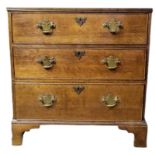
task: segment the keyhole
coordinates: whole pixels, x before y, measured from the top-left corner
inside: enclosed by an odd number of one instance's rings
[[[80,52],[77,52],[77,56],[79,57],[81,55]]]
[[[77,87],[78,92],[80,89],[80,87]]]

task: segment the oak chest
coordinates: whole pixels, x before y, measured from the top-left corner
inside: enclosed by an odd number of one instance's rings
[[[124,129],[134,134],[135,137],[134,146],[145,147],[146,145],[147,125],[144,118],[145,106],[145,98],[147,78],[147,71],[151,14],[152,9],[40,9],[8,8],[9,19],[10,41],[11,54],[12,76],[13,108],[12,135],[13,133],[12,141],[14,145],[20,145],[22,142],[22,137],[24,132],[32,128],[36,128],[43,124],[89,124],[112,125],[118,125],[120,129]]]

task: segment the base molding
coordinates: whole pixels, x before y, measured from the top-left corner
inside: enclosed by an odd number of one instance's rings
[[[71,121],[66,122],[48,121],[29,120],[28,120],[13,120],[12,125],[12,145],[22,145],[23,137],[23,136],[26,131],[30,131],[32,129],[41,127],[39,126],[42,125],[50,125],[54,124],[79,125],[114,125],[118,126],[118,128],[122,130],[126,130],[127,132],[135,134],[134,135],[134,146],[137,147],[146,147],[147,135],[147,124],[145,121],[137,122],[105,122],[101,121],[97,122],[88,122],[90,121],[84,122],[69,122]]]

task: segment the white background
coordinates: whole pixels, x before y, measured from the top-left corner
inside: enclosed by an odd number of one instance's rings
[[[70,155],[101,155],[105,154],[112,155],[155,155],[155,50],[155,43],[152,42],[155,40],[155,17],[153,12],[152,20],[152,24],[150,54],[149,72],[148,81],[148,86],[146,108],[146,113],[145,117],[148,123],[148,148],[137,148],[133,147],[133,134],[130,134],[125,131],[121,130],[114,126],[64,126],[60,125],[42,126],[38,129],[34,129],[29,132],[25,133],[23,144],[22,146],[11,146],[11,130],[12,108],[11,84],[10,57],[9,45],[8,32],[8,21],[6,7],[82,7],[119,8],[138,7],[136,8],[145,7],[154,7],[153,0],[95,0],[42,0],[0,0],[0,155],[25,155],[34,154],[39,155],[43,154],[50,155],[63,155],[61,154]]]

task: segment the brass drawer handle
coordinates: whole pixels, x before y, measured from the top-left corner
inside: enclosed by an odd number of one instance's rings
[[[102,97],[102,101],[107,107],[111,108],[116,106],[119,101],[119,100],[118,96],[114,96],[111,94],[106,95],[108,96],[104,96]]]
[[[44,35],[45,33],[45,35],[48,34],[52,34],[53,33],[53,29],[57,28],[56,27],[55,23],[53,22],[48,21],[50,20],[46,20],[39,22],[37,25],[37,27],[41,29]]]
[[[118,68],[118,64],[120,64],[120,60],[116,57],[112,56],[108,56],[110,57],[107,57],[101,60],[101,63],[106,64],[108,69],[111,70],[116,70],[114,69]]]
[[[81,16],[77,16],[79,17],[75,17],[75,20],[78,25],[81,26],[86,22],[87,18],[88,17]]]
[[[103,26],[103,27],[108,29],[111,33],[115,33],[114,34],[119,32],[122,27],[123,29],[123,23],[122,25],[121,21],[118,21],[114,18],[113,18],[109,21],[104,23]]]
[[[56,59],[53,57],[49,58],[51,57],[45,56],[44,56],[37,58],[37,60],[36,61],[42,65],[44,69],[49,69],[53,67],[54,65],[55,63],[56,65]]]
[[[43,95],[39,96],[38,100],[41,102],[42,106],[46,107],[50,107],[53,106],[53,105],[56,100],[55,96],[54,95],[46,94],[47,95]]]
[[[86,88],[82,85],[77,85],[73,87],[74,91],[78,94],[79,94]]]
[[[85,51],[74,51],[75,56],[79,59],[80,59],[85,55]]]

